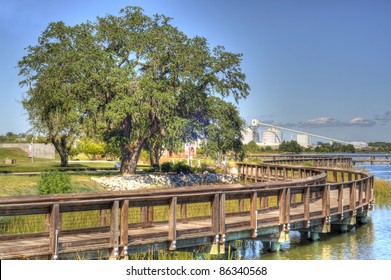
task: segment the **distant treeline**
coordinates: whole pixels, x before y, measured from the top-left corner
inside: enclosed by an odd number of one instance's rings
[[[40,136],[36,136],[32,134],[23,133],[15,134],[12,132],[8,132],[4,135],[0,135],[0,143],[32,143],[30,142],[39,143],[45,143],[46,141],[46,137]]]
[[[391,150],[391,142],[370,142],[368,144],[371,149],[372,150],[380,152],[390,152]]]

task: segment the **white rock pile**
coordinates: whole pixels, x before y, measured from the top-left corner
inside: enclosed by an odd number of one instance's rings
[[[201,174],[185,174],[181,173],[179,174],[160,174],[138,175],[132,175],[91,178],[95,181],[105,186],[109,190],[115,191],[140,189],[162,187],[177,187],[192,186],[212,184],[231,184],[239,182],[238,176],[227,174],[215,174],[211,173]]]

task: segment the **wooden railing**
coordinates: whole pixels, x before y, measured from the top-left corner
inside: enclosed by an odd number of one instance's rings
[[[297,230],[313,232],[330,232],[332,224],[354,225],[357,217],[366,217],[373,204],[373,176],[364,172],[338,168],[294,166],[271,164],[244,164],[238,164],[238,174],[248,184],[214,185],[166,189],[37,196],[20,196],[0,198],[0,217],[3,224],[0,237],[0,259],[25,258],[64,258],[68,255],[80,254],[87,251],[102,252],[113,258],[124,257],[132,253],[159,249],[174,250],[202,245],[210,245],[221,251],[226,242],[238,239],[249,238],[266,239],[272,235],[280,241],[288,240],[290,230]]]
[[[329,157],[331,156],[315,156],[317,157],[311,156],[312,157],[301,155],[296,155],[294,156],[288,156],[282,157],[284,156],[276,157],[271,159],[269,158],[264,160],[263,163],[275,164],[296,165],[304,165],[308,164],[312,166],[337,167],[344,167],[348,168],[352,167],[352,162],[353,162],[351,157],[337,156]]]

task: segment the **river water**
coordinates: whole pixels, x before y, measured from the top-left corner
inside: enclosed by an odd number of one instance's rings
[[[291,240],[281,244],[281,250],[273,253],[263,252],[262,242],[249,240],[243,241],[238,251],[241,258],[246,259],[275,260],[391,260],[391,206],[379,206],[375,205],[375,210],[370,212],[370,218],[368,223],[360,226],[351,232],[322,235],[321,240],[315,242],[300,238],[300,233],[293,231],[291,233]],[[380,164],[378,165],[359,165],[358,168],[364,168],[371,172],[377,178],[391,180],[391,164]]]

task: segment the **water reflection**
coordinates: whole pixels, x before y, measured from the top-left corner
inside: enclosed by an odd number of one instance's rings
[[[240,257],[246,259],[277,260],[391,260],[391,235],[387,234],[391,231],[391,226],[388,220],[391,216],[391,207],[382,207],[371,213],[371,217],[367,224],[357,227],[355,231],[344,233],[333,233],[321,235],[321,240],[315,242],[301,237],[300,233],[295,231],[291,232],[291,240],[281,244],[281,250],[273,253],[267,252],[260,241],[247,240],[243,241],[237,248]]]
[[[389,222],[391,215],[391,206],[376,206],[376,210],[370,212],[370,217],[367,224],[357,227],[355,232],[350,232],[338,234],[327,234],[321,236],[321,240],[316,242],[310,241],[301,237],[299,232],[291,232],[291,240],[281,244],[280,251],[272,253],[267,252],[263,247],[262,242],[250,240],[245,241],[237,248],[241,257],[245,259],[278,260],[391,260],[391,223]],[[379,165],[359,165],[355,167],[360,169],[364,168],[370,172],[377,178],[391,180],[391,164],[381,164]]]

